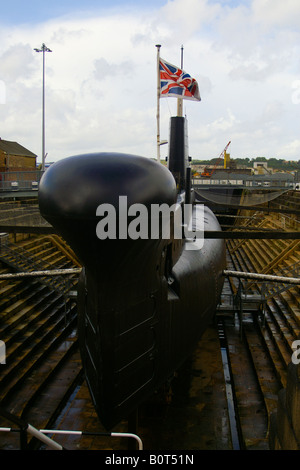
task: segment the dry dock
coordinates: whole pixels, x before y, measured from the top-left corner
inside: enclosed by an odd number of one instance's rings
[[[300,315],[300,300],[299,285],[278,288],[272,284],[244,281],[242,286],[237,278],[228,277],[225,283],[221,303],[216,313],[215,321],[208,329],[199,343],[193,355],[181,368],[166,386],[140,407],[137,414],[113,429],[115,433],[134,432],[139,436],[146,450],[269,450],[275,448],[299,448],[298,430],[294,423],[298,416],[289,416],[288,412],[299,413],[294,400],[298,392],[297,374],[289,372],[294,342],[299,337]],[[76,300],[66,297],[63,286],[51,286],[46,279],[0,280],[0,339],[5,344],[6,364],[1,364],[0,389],[1,407],[38,429],[81,431],[83,434],[49,434],[52,438],[66,448],[73,450],[125,450],[134,446],[131,439],[119,436],[107,436],[96,415],[83,377],[77,336]],[[227,239],[227,253],[228,269],[299,277],[300,240],[250,239]],[[9,260],[7,252],[1,259],[1,273],[11,272],[21,254],[35,260],[38,266],[57,268],[77,267],[76,263],[70,251],[57,236],[42,235],[26,236],[13,235]],[[283,212],[243,213],[244,218],[237,221],[245,224],[245,228],[275,230],[299,231],[299,216],[284,215],[284,207],[300,210],[300,193],[291,191],[272,203],[272,207],[281,208]],[[19,449],[25,442],[13,423],[0,416],[0,426],[13,429],[0,432],[0,450]],[[27,445],[33,449],[48,447],[27,435]],[[251,305],[243,298],[244,293],[256,299]]]

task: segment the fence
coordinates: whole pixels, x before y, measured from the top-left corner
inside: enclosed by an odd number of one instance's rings
[[[20,171],[0,172],[0,191],[7,191],[30,190],[38,190],[39,183],[44,171],[35,170],[33,171]]]

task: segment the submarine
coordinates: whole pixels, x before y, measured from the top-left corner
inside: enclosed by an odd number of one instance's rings
[[[48,168],[41,179],[38,196],[41,215],[49,222],[71,247],[82,264],[77,293],[78,329],[81,357],[86,380],[97,415],[107,431],[126,418],[166,383],[191,355],[203,333],[213,320],[224,282],[225,256],[225,243],[223,239],[205,238],[205,231],[221,229],[216,217],[209,208],[198,204],[191,188],[191,170],[189,165],[186,117],[177,116],[170,119],[170,132],[168,166],[145,157],[119,153],[96,153],[70,156],[55,163]],[[153,218],[152,207],[170,209],[167,218],[160,211]]]

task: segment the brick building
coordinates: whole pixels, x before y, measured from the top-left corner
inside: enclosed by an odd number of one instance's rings
[[[37,156],[35,154],[16,142],[4,140],[0,138],[0,172],[25,171],[36,171],[36,160]]]

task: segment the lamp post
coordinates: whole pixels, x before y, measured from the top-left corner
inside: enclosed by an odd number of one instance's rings
[[[43,54],[43,83],[42,102],[42,171],[46,170],[45,169],[45,52],[53,52],[43,43],[41,47],[41,49],[35,48],[34,50],[37,52],[42,52]]]

